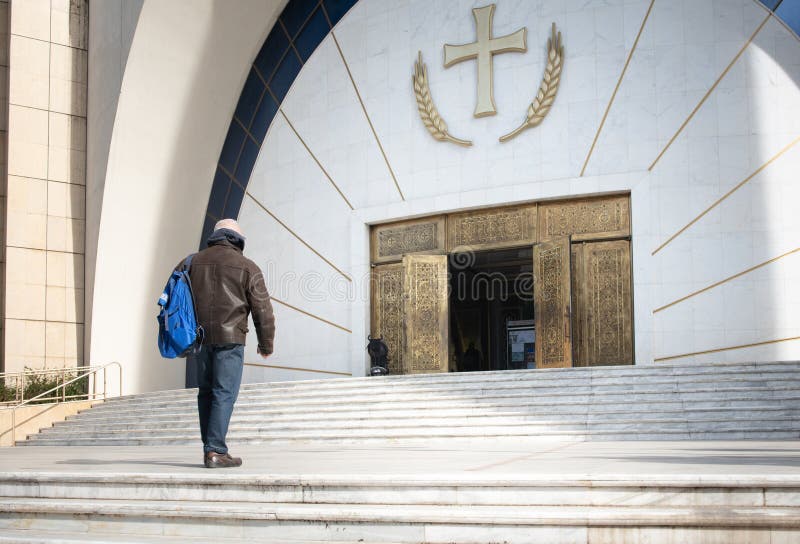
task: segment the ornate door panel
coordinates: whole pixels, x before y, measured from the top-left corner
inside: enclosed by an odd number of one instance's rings
[[[404,348],[403,343],[404,304],[403,291],[403,267],[401,263],[376,266],[373,270],[372,283],[371,334],[372,338],[382,338],[388,347],[388,369],[391,374],[404,374],[403,357]]]
[[[551,239],[556,236],[565,236],[570,235],[573,242],[590,239],[611,238],[617,238],[630,235],[630,199],[628,195],[615,196],[557,202],[549,202],[540,204],[538,213],[539,223],[539,239],[544,240]]]
[[[450,215],[447,219],[447,229],[448,251],[470,251],[530,245],[536,241],[537,205],[528,205],[519,207],[508,207],[497,209],[472,211]]]
[[[585,320],[585,295],[584,291],[585,285],[583,270],[583,253],[581,244],[571,244],[571,284],[572,310],[571,315],[573,354],[573,366],[577,367],[582,366],[587,366],[586,361],[584,336]]]
[[[580,351],[581,364],[591,366],[633,364],[633,340],[630,242],[626,240],[616,241],[585,243],[575,247],[580,254],[580,265],[576,270],[574,284],[579,286],[579,301],[576,309],[581,322],[579,326],[582,330]]]
[[[377,226],[373,227],[372,232],[371,246],[373,263],[400,262],[404,255],[413,254],[445,254],[445,216],[427,218]]]
[[[418,255],[403,257],[403,278],[405,298],[405,345],[403,360],[406,374],[414,374],[448,372],[449,328],[447,261],[447,255],[426,256]]]
[[[534,267],[534,304],[536,335],[535,355],[537,368],[559,368],[572,366],[571,315],[571,259],[569,238],[564,236],[534,245],[533,253]]]

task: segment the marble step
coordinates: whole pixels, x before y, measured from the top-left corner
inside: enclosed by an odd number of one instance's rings
[[[432,432],[426,428],[406,433],[372,431],[359,433],[330,432],[326,433],[311,432],[263,433],[240,436],[229,434],[228,441],[235,444],[284,443],[359,444],[393,444],[424,445],[432,439],[489,439],[514,437],[561,441],[671,441],[696,440],[800,440],[800,429],[792,426],[773,425],[764,421],[760,426],[749,428],[738,425],[733,428],[699,428],[690,431],[663,428],[652,425],[638,432],[630,430],[599,430],[592,428],[565,430],[540,430],[536,433],[517,432],[505,427],[497,429],[443,429]],[[37,434],[26,441],[17,442],[17,446],[54,446],[58,447],[73,446],[156,446],[191,445],[199,443],[199,432],[195,429],[194,433],[158,437],[148,436],[136,438],[123,433],[113,438],[92,438],[84,436],[72,436],[61,438],[52,438]]]
[[[734,375],[745,373],[764,376],[777,372],[790,373],[800,371],[800,363],[790,361],[769,363],[736,363],[657,365],[527,370],[492,372],[458,373],[357,378],[340,378],[254,384],[245,384],[242,388],[243,393],[252,390],[286,391],[293,390],[298,391],[303,390],[320,391],[330,388],[340,390],[349,388],[354,389],[393,387],[401,385],[424,385],[443,383],[498,383],[523,380],[569,380],[576,379],[611,380],[645,378],[665,375],[674,376],[695,375],[708,377]],[[159,397],[176,398],[181,395],[187,395],[192,390],[178,389],[179,390],[161,391],[123,397],[117,400],[144,399],[151,399]]]
[[[581,393],[569,390],[543,393],[534,395],[528,392],[502,393],[489,393],[480,396],[456,395],[419,396],[408,398],[399,398],[394,395],[387,395],[382,398],[363,398],[343,396],[311,399],[304,402],[276,399],[268,399],[256,401],[244,398],[237,402],[237,410],[264,410],[290,407],[295,410],[317,410],[322,408],[341,407],[352,409],[356,407],[363,408],[379,406],[383,408],[402,409],[418,408],[427,409],[463,406],[467,403],[478,406],[506,401],[524,402],[536,399],[542,405],[585,403],[589,402],[593,405],[606,404],[637,404],[680,400],[686,402],[724,401],[731,398],[738,400],[761,400],[784,399],[800,397],[800,388],[780,385],[773,387],[752,387],[684,388],[680,390],[648,389],[636,389],[625,392],[603,393]],[[196,407],[196,400],[179,403],[124,408],[101,405],[81,413],[81,417],[103,417],[122,413],[134,415],[191,413]]]
[[[148,534],[124,534],[110,533],[99,530],[94,530],[90,533],[86,532],[73,532],[67,533],[61,530],[31,530],[27,529],[11,530],[6,529],[0,536],[0,543],[29,544],[72,544],[95,543],[122,544],[187,544],[187,536],[171,536]],[[330,544],[330,539],[320,540],[293,539],[289,540],[279,539],[280,540],[270,539],[269,544]],[[253,544],[253,539],[215,536],[213,542],[224,544]],[[379,544],[374,542],[367,542],[362,540],[358,542],[336,540],[337,544]]]
[[[773,395],[767,400],[761,395],[732,395],[693,401],[689,404],[670,395],[666,399],[654,402],[638,400],[634,402],[611,401],[607,402],[583,396],[565,402],[561,399],[521,399],[515,398],[490,402],[459,402],[441,403],[436,406],[437,413],[469,414],[483,414],[488,411],[515,410],[539,411],[554,414],[621,412],[628,413],[635,411],[650,412],[656,411],[736,409],[747,410],[775,407],[793,409],[800,406],[800,392],[790,391],[783,395]],[[380,403],[359,405],[345,404],[316,406],[311,410],[304,410],[289,404],[278,408],[237,402],[233,418],[258,418],[274,416],[285,416],[304,417],[308,414],[330,417],[365,414],[386,417],[399,413],[430,414],[430,403]],[[68,423],[102,423],[140,421],[159,421],[179,417],[186,420],[193,419],[197,414],[196,403],[186,406],[181,405],[171,410],[142,410],[132,413],[126,411],[103,413],[88,410],[67,418]]]
[[[29,529],[4,529],[0,536],[0,543],[27,544],[79,544],[95,542],[99,543],[118,544],[187,544],[186,536],[174,536],[135,534],[126,534],[108,533],[104,531],[93,529],[91,533],[80,531],[71,532],[60,531],[56,529],[36,531]],[[213,541],[223,544],[252,544],[252,540],[240,538],[229,538],[216,536]],[[330,541],[316,540],[292,540],[291,544],[328,544]],[[337,544],[357,544],[355,543],[345,543],[337,542]]]
[[[311,406],[315,407],[340,404],[361,405],[384,405],[394,403],[407,405],[434,402],[470,401],[479,402],[490,402],[495,399],[544,399],[556,401],[566,399],[570,402],[580,398],[593,401],[616,400],[625,401],[631,399],[646,400],[657,395],[675,395],[678,399],[682,396],[726,393],[732,395],[739,393],[759,394],[788,393],[800,394],[800,380],[796,383],[784,380],[772,383],[692,384],[687,385],[657,384],[646,387],[630,387],[624,386],[601,388],[588,387],[538,388],[503,388],[466,391],[410,392],[388,392],[383,395],[349,395],[313,396],[298,398],[265,395],[240,397],[236,403],[243,406],[276,407],[294,406],[298,407]],[[157,411],[163,409],[190,409],[196,406],[196,396],[178,401],[119,405],[98,404],[91,410],[97,414],[108,413]]]
[[[707,507],[621,506],[477,506],[325,504],[305,504],[187,501],[31,499],[18,497],[0,513],[0,531],[25,529],[34,530],[51,530],[57,525],[61,531],[71,533],[100,531],[118,533],[156,532],[189,538],[213,539],[217,536],[233,536],[262,542],[294,535],[303,538],[339,540],[345,533],[348,540],[418,542],[562,542],[576,528],[607,527],[694,527],[736,529],[761,528],[779,528],[796,529],[800,526],[800,507],[711,506]]]
[[[591,506],[493,506],[400,504],[396,505],[259,503],[138,500],[30,499],[16,500],[0,514],[0,542],[42,542],[72,544],[79,542],[165,543],[206,541],[221,542],[268,542],[272,544],[315,544],[334,541],[340,544],[407,544],[425,542],[431,544],[470,544],[503,542],[507,544],[571,544],[637,542],[723,542],[727,544],[771,542],[796,542],[800,534],[800,509],[793,507],[731,505],[727,506],[635,506],[613,505]]]
[[[596,394],[625,392],[634,389],[671,389],[676,390],[721,387],[775,388],[779,386],[800,388],[800,372],[759,379],[752,376],[732,376],[710,380],[688,380],[674,377],[654,378],[638,383],[622,380],[609,383],[598,383],[592,380],[582,380],[577,383],[554,382],[546,384],[523,381],[503,383],[438,384],[434,387],[410,387],[400,384],[396,386],[375,391],[370,388],[334,389],[298,393],[274,392],[269,388],[240,392],[241,401],[257,401],[267,399],[278,399],[282,401],[303,402],[307,400],[317,401],[345,396],[350,398],[367,400],[389,396],[401,399],[430,395],[467,395],[482,396],[501,393],[554,394],[561,392],[588,393]],[[184,402],[191,403],[196,390],[173,397],[136,398],[123,401],[114,398],[98,408],[114,410],[122,406],[134,408],[141,406],[156,407]]]
[[[584,393],[593,392],[600,394],[611,394],[635,391],[683,391],[748,388],[765,389],[779,387],[800,389],[800,372],[791,379],[786,378],[762,381],[740,377],[736,379],[713,381],[698,381],[680,382],[673,379],[637,384],[631,384],[623,380],[611,385],[602,385],[580,384],[576,385],[558,384],[544,387],[515,384],[510,385],[474,384],[467,388],[449,387],[440,387],[436,389],[414,388],[416,389],[391,388],[375,393],[365,390],[349,392],[335,390],[297,396],[293,395],[271,393],[267,390],[240,394],[240,400],[260,402],[266,399],[290,402],[324,401],[344,397],[371,400],[395,396],[402,399],[417,397],[468,396],[479,398],[493,392],[498,392],[504,395],[519,393],[534,392],[542,394],[564,394],[572,391]],[[137,400],[121,401],[113,398],[97,406],[101,409],[134,408],[145,406],[154,407],[165,405],[191,403],[196,396],[197,390],[185,390],[185,395],[171,399],[167,398],[150,401],[141,399]]]
[[[502,542],[506,544],[526,544],[546,542],[550,544],[616,544],[646,542],[656,544],[699,542],[718,542],[726,544],[795,544],[800,537],[800,531],[782,528],[774,529],[766,528],[750,529],[645,527],[604,527],[580,529],[570,528],[563,531],[550,531],[539,528],[528,529],[528,534],[512,540],[507,536]],[[91,543],[128,544],[186,544],[197,540],[192,538],[157,535],[122,535],[100,531],[67,533],[60,531],[5,530],[0,536],[0,543],[29,544],[74,544]],[[495,529],[490,527],[470,535],[457,539],[444,533],[438,526],[424,529],[426,544],[483,544],[494,541],[491,533],[496,533]],[[268,544],[329,544],[335,540],[336,544],[417,544],[420,540],[402,541],[394,539],[380,541],[362,538],[357,541],[341,540],[339,533],[323,535],[321,540],[310,540],[303,538],[284,539],[270,535]],[[216,536],[213,541],[225,544],[253,544],[253,538],[230,538]],[[485,539],[476,541],[472,536]]]
[[[661,417],[657,414],[635,413],[624,419],[602,420],[590,420],[586,418],[575,418],[558,421],[549,419],[545,416],[537,418],[463,418],[459,420],[438,420],[427,418],[392,420],[374,420],[367,423],[356,421],[343,421],[336,425],[325,422],[308,421],[277,424],[259,423],[238,423],[231,427],[231,432],[275,432],[301,430],[347,432],[351,430],[372,431],[371,427],[378,427],[383,429],[464,428],[514,427],[535,429],[546,427],[555,429],[563,427],[574,428],[576,425],[601,429],[623,427],[627,428],[632,425],[653,425],[660,426],[687,425],[691,427],[702,427],[709,424],[720,425],[747,425],[765,422],[769,422],[785,424],[795,422],[800,426],[800,421],[795,412],[784,416],[777,416],[767,413],[765,419],[758,419],[747,414],[741,414],[737,417],[721,417],[689,418],[683,416]],[[187,424],[192,429],[197,422],[185,421],[184,424],[171,428],[162,423],[148,428],[130,429],[109,427],[92,430],[81,428],[81,432],[103,435],[109,433],[154,433],[185,429]],[[46,429],[48,436],[71,434],[69,425]]]
[[[580,419],[591,423],[645,418],[650,421],[682,419],[694,421],[707,419],[726,420],[741,418],[743,407],[737,407],[696,410],[677,409],[673,406],[671,410],[665,409],[655,412],[647,410],[635,412],[630,411],[590,410],[585,407],[559,413],[543,411],[535,413],[523,410],[454,410],[448,413],[437,412],[434,416],[418,411],[405,411],[369,413],[355,412],[271,415],[265,414],[239,415],[235,409],[231,422],[231,428],[262,423],[303,425],[325,421],[331,424],[357,422],[362,425],[374,422],[394,422],[408,420],[419,421],[423,415],[427,421],[443,425],[464,419],[477,424],[495,420],[506,419],[521,421],[558,422]],[[151,428],[157,422],[163,429],[197,424],[197,413],[180,418],[120,418],[112,421],[104,420],[95,421],[75,419],[56,423],[44,432],[67,427],[75,432],[91,431],[97,429],[107,429],[110,425],[119,430],[131,430]],[[774,406],[747,407],[748,418],[765,419],[794,417],[800,419],[800,404],[793,407]]]
[[[327,415],[339,415],[334,412],[315,418],[313,413],[300,413],[294,418],[280,419],[256,412],[245,412],[236,408],[232,420],[233,426],[274,425],[291,427],[298,425],[303,426],[310,422],[331,428],[341,427],[351,421],[357,421],[366,425],[381,425],[385,422],[408,422],[415,425],[424,420],[434,419],[445,426],[453,425],[456,420],[463,420],[472,425],[481,425],[499,417],[505,420],[556,423],[577,421],[595,424],[645,419],[652,421],[661,419],[689,421],[747,419],[766,419],[794,417],[798,409],[797,403],[777,406],[773,403],[755,408],[743,409],[739,408],[727,409],[711,406],[712,410],[691,407],[669,411],[647,410],[641,407],[613,406],[606,412],[588,410],[560,412],[554,410],[521,412],[517,409],[508,413],[508,406],[496,411],[489,409],[477,411],[470,415],[452,415],[430,411],[397,412],[395,417],[389,412],[377,412],[370,414],[355,414],[349,418],[347,414],[334,418],[321,417]],[[44,430],[62,430],[71,428],[83,430],[102,429],[134,430],[138,428],[152,428],[171,425],[196,425],[197,411],[185,415],[143,418],[139,420],[119,420],[96,418],[74,419]]]
[[[779,374],[760,378],[756,376],[742,375],[727,377],[712,376],[705,380],[687,379],[668,377],[637,382],[625,380],[620,383],[605,384],[592,380],[584,380],[567,383],[563,381],[554,381],[550,383],[523,381],[492,383],[472,383],[436,384],[429,387],[417,386],[410,386],[400,383],[393,387],[377,388],[364,387],[360,388],[325,389],[304,392],[284,391],[274,391],[267,387],[258,390],[242,391],[239,397],[246,399],[272,398],[286,400],[301,400],[311,398],[326,398],[343,395],[376,398],[387,394],[400,395],[425,395],[447,393],[471,393],[482,394],[487,391],[537,391],[541,392],[571,390],[607,392],[616,392],[634,389],[642,389],[698,387],[714,385],[729,387],[770,387],[782,384],[800,386],[800,372]],[[107,402],[108,406],[147,404],[153,406],[161,403],[189,400],[196,394],[196,389],[182,391],[180,395],[147,398],[137,398],[124,400],[112,399]]]
[[[800,475],[753,475],[655,475],[641,474],[593,476],[567,473],[554,476],[542,474],[396,474],[273,476],[229,471],[225,474],[204,472],[163,474],[112,472],[100,474],[76,472],[0,473],[0,496],[9,499],[24,498],[78,500],[138,500],[305,504],[410,504],[488,506],[626,506],[700,507],[719,506],[744,507],[800,507]]]
[[[427,418],[392,420],[351,420],[339,422],[335,425],[321,421],[283,422],[262,421],[246,423],[232,422],[229,429],[230,436],[296,431],[329,431],[334,429],[340,432],[347,432],[352,429],[362,429],[374,424],[384,429],[436,429],[513,427],[520,429],[529,429],[534,435],[536,429],[571,429],[592,427],[597,430],[640,430],[649,425],[686,431],[696,430],[700,428],[718,428],[722,426],[739,425],[743,428],[766,421],[775,426],[785,425],[789,422],[797,422],[796,428],[800,429],[800,409],[782,415],[766,414],[731,415],[727,417],[716,416],[701,418],[688,418],[681,414],[670,417],[659,417],[649,414],[629,414],[625,419],[578,418],[555,420],[546,416],[508,417],[489,416],[472,418],[455,418],[451,419]],[[42,430],[39,436],[51,438],[72,436],[76,435],[99,438],[124,433],[134,438],[145,434],[153,437],[174,435],[194,429],[197,421],[185,421],[174,424],[161,421],[157,427],[147,425],[106,427],[60,426]]]
[[[379,437],[393,439],[402,439],[406,437],[428,436],[432,438],[454,436],[512,436],[535,437],[551,435],[557,433],[611,433],[639,435],[650,433],[678,433],[761,431],[800,432],[800,425],[790,419],[776,420],[758,420],[752,423],[744,419],[736,420],[693,422],[679,421],[644,421],[602,424],[580,422],[555,424],[547,423],[494,423],[481,426],[456,425],[450,426],[436,426],[423,424],[407,426],[385,425],[378,431],[357,426],[337,428],[325,427],[278,427],[262,426],[242,427],[232,426],[228,436],[232,441],[243,442],[262,439],[277,440],[282,438],[291,439],[370,438]],[[29,437],[33,445],[44,443],[40,441],[83,439],[100,440],[122,438],[137,440],[148,439],[184,439],[188,442],[196,441],[198,435],[197,424],[193,423],[183,427],[136,430],[107,430],[72,432],[45,432]]]

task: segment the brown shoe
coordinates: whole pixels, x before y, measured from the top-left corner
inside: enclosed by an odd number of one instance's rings
[[[237,457],[232,457],[227,453],[223,454],[211,451],[204,455],[204,464],[206,468],[219,468],[238,467],[242,465],[242,459]]]

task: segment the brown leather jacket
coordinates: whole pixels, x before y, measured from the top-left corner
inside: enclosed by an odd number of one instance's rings
[[[198,320],[205,332],[204,344],[244,344],[248,327],[248,314],[252,311],[253,321],[257,333],[259,353],[272,354],[275,329],[273,310],[261,270],[254,262],[244,256],[241,249],[217,230],[208,242],[209,246],[194,256],[191,264],[190,275]],[[182,261],[176,268],[184,265]]]

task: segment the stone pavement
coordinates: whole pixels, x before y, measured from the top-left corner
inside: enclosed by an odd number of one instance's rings
[[[70,472],[171,474],[248,474],[293,476],[308,475],[334,476],[359,474],[436,476],[451,475],[465,477],[513,475],[535,478],[561,477],[578,478],[585,476],[595,479],[609,476],[634,479],[641,476],[734,478],[749,474],[767,477],[800,477],[800,441],[773,441],[583,442],[519,439],[493,440],[451,440],[418,445],[401,443],[376,445],[319,444],[229,444],[232,454],[243,457],[244,463],[241,468],[209,471],[201,466],[202,452],[200,446],[129,447],[35,447],[0,449],[1,472]]]
[[[232,452],[245,458],[242,468],[209,470],[202,467],[200,446],[126,447],[32,447],[0,449],[0,542],[83,544],[91,542],[158,543],[193,542],[200,536],[234,544],[257,542],[329,542],[472,544],[503,542],[511,544],[614,544],[647,542],[785,544],[800,542],[800,441],[587,442],[533,439],[475,439],[370,445],[354,443],[231,443]]]

